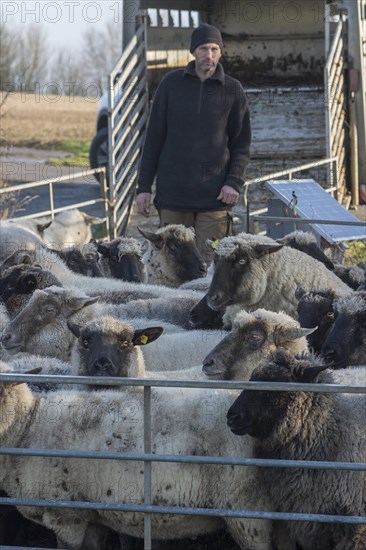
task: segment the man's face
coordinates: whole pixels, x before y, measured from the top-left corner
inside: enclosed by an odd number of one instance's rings
[[[201,71],[206,73],[209,72],[214,72],[219,61],[221,57],[221,49],[217,44],[213,43],[209,43],[198,46],[193,52],[192,56],[193,55],[196,61],[196,67]]]

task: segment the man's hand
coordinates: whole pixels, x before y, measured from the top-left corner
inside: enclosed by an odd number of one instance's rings
[[[221,200],[223,203],[231,206],[237,204],[239,197],[239,192],[237,191],[232,187],[228,185],[224,185],[221,189],[221,191],[218,197],[217,196],[217,200]]]
[[[152,193],[150,193],[144,192],[140,193],[136,196],[136,201],[138,212],[138,213],[144,215],[142,216],[148,217],[150,212],[151,194]]]

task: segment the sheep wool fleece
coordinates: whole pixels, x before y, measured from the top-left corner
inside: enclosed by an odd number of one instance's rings
[[[213,76],[201,82],[195,71],[195,62],[191,61],[185,69],[180,69],[169,72],[162,80],[156,92],[151,111],[140,167],[138,193],[151,191],[153,181],[156,173],[156,187],[155,206],[159,209],[186,211],[208,211],[227,210],[227,205],[216,199],[223,185],[229,185],[240,192],[244,181],[246,168],[249,161],[249,152],[251,137],[249,110],[245,93],[239,81],[225,74],[220,62]]]

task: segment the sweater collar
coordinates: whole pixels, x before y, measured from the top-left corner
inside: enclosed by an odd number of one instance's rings
[[[225,75],[223,67],[220,62],[219,64],[218,62],[215,73],[210,77],[206,80],[216,80],[220,82],[223,86],[225,83]],[[183,74],[184,78],[186,76],[192,76],[198,79],[199,78],[196,73],[195,70],[195,61],[193,60],[188,63],[188,64],[184,70]]]

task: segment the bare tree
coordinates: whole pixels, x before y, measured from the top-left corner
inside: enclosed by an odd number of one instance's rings
[[[21,86],[24,91],[34,92],[45,83],[47,79],[49,52],[49,46],[47,40],[46,33],[40,24],[27,25],[26,30],[18,34],[17,54],[14,61],[14,72],[18,77],[18,87]]]
[[[85,69],[79,55],[66,49],[58,50],[58,51],[54,57],[50,70],[50,81],[54,83],[55,89],[55,93],[61,93],[68,96],[78,95],[82,95],[84,85],[86,81]]]
[[[14,62],[16,58],[17,46],[17,33],[10,26],[0,22],[0,89],[10,91],[14,86],[15,75],[14,66]]]
[[[106,77],[120,56],[121,50],[122,32],[120,23],[108,22],[103,30],[99,30],[93,29],[89,29],[83,33],[82,38],[83,43],[81,55],[82,64],[85,70],[85,75],[89,83],[94,83],[102,91],[106,89]]]

